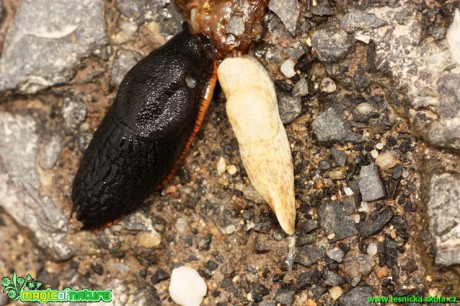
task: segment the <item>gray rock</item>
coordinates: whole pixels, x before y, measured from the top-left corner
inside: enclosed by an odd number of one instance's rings
[[[68,82],[73,76],[80,59],[91,54],[107,42],[103,5],[103,0],[87,1],[88,2],[68,0],[56,1],[37,0],[35,1],[23,1],[20,6],[8,31],[2,56],[0,60],[0,91],[16,89],[26,93],[34,93],[41,89],[60,83]]]
[[[228,34],[241,35],[244,33],[245,29],[244,20],[242,17],[236,16],[233,15],[230,19],[225,29]]]
[[[295,286],[291,284],[286,284],[288,285],[281,286],[278,290],[275,297],[275,300],[282,305],[290,305],[293,303],[295,292],[296,294],[296,288]]]
[[[341,285],[343,283],[343,279],[335,272],[327,269],[323,274],[323,277],[325,280],[323,284],[324,285],[329,287]]]
[[[318,222],[314,220],[308,219],[306,220],[304,220],[300,223],[299,228],[301,229],[302,233],[309,233],[315,229],[318,228]]]
[[[307,245],[297,250],[297,252],[294,257],[294,262],[300,264],[304,266],[309,267],[316,263],[319,260],[325,256],[325,250],[323,246],[315,244],[311,245]]]
[[[390,221],[393,216],[393,213],[390,208],[387,207],[373,216],[362,222],[358,224],[358,229],[362,238],[364,239],[372,235],[377,233]]]
[[[62,115],[64,122],[64,128],[67,134],[74,134],[85,120],[86,119],[87,111],[85,103],[76,97],[65,97],[62,108]]]
[[[344,58],[349,53],[353,46],[353,41],[346,32],[332,25],[327,26],[314,32],[311,38],[312,47],[318,56],[319,60],[326,63],[333,63],[338,61]]]
[[[330,249],[326,251],[327,256],[331,259],[337,262],[342,262],[343,258],[345,255],[343,251],[339,247],[335,247],[335,248]]]
[[[127,73],[143,56],[139,53],[134,51],[123,49],[119,49],[116,54],[115,60],[112,69],[111,76],[111,80],[113,84],[118,88],[124,77]]]
[[[337,165],[341,167],[345,166],[348,156],[349,155],[344,152],[335,148],[332,148],[330,152],[331,155],[334,159]]]
[[[62,260],[69,258],[74,254],[67,243],[68,218],[61,210],[57,208],[51,199],[40,195],[40,177],[35,167],[39,139],[36,130],[36,123],[32,117],[24,115],[12,115],[8,113],[0,113],[0,205],[10,215],[14,218],[16,222],[25,228],[29,229],[38,245],[51,254],[55,259]]]
[[[40,166],[45,170],[49,170],[49,169],[53,168],[57,160],[62,147],[61,145],[61,141],[60,137],[53,137],[44,147],[41,152],[39,162]]]
[[[255,302],[260,302],[262,301],[264,296],[268,295],[270,293],[268,289],[264,286],[260,284],[254,284],[251,289],[251,293],[252,297]]]
[[[278,96],[278,106],[281,120],[283,124],[288,124],[295,120],[295,119],[299,117],[302,111],[301,98],[299,97],[294,97],[290,94],[280,93]]]
[[[332,16],[334,13],[334,11],[329,2],[329,0],[323,0],[312,10],[312,14],[318,16]]]
[[[374,163],[369,164],[371,165],[361,167],[360,173],[359,188],[363,201],[369,202],[377,200],[386,197],[386,190],[384,185],[380,177],[379,171],[377,167]]]
[[[346,32],[351,33],[358,30],[365,30],[377,28],[386,25],[387,23],[386,21],[378,18],[373,14],[362,11],[361,10],[351,9],[344,17],[341,23],[341,26]]]
[[[301,78],[295,85],[292,91],[292,95],[295,97],[302,97],[308,94],[308,83],[306,79],[305,78]]]
[[[428,213],[430,217],[430,226],[435,242],[436,257],[435,260],[436,263],[444,266],[460,264],[460,247],[458,243],[458,237],[460,237],[460,218],[458,214],[460,210],[460,175],[456,174],[444,173],[439,175],[433,175],[431,179],[429,200],[428,203]]]
[[[440,78],[438,82],[438,86],[440,95],[438,113],[440,118],[432,127],[428,133],[428,140],[434,145],[453,149],[460,150],[460,73],[458,74],[447,74]]]
[[[143,20],[143,16],[150,10],[151,10],[150,3],[161,2],[164,1],[155,1],[155,2],[147,0],[117,0],[116,5],[117,9],[127,18],[137,20],[138,22]]]
[[[338,301],[340,306],[345,306],[366,305],[374,305],[368,302],[368,297],[372,296],[373,294],[372,288],[368,286],[359,286],[361,287],[356,287],[352,289],[348,292],[340,297]]]
[[[342,203],[338,202],[327,201],[327,202],[321,205],[318,210],[319,219],[321,228],[325,231],[328,236],[332,234],[336,235],[331,240],[333,241],[340,240],[356,235],[357,231],[355,226],[355,222],[349,217],[345,213],[342,207]]]
[[[293,35],[295,34],[297,23],[299,17],[300,9],[299,4],[297,0],[269,0],[269,9],[277,15],[284,24],[289,32]]]
[[[313,131],[319,142],[323,144],[340,143],[351,142],[355,143],[360,141],[361,136],[357,134],[352,132],[349,124],[342,119],[337,112],[337,111],[332,108],[330,108],[321,114],[314,120],[312,125]]]

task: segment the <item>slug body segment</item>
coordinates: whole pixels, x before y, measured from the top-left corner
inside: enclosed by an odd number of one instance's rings
[[[295,226],[295,214],[294,173],[290,148],[286,132],[279,116],[277,100],[273,83],[264,67],[255,59],[248,56],[225,59],[218,68],[218,78],[227,100],[226,108],[228,117],[239,144],[240,152],[243,164],[254,187],[275,213],[281,226],[286,233],[293,234]]]
[[[126,75],[119,88],[116,99],[99,126],[83,156],[72,187],[72,198],[78,221],[82,221],[84,229],[101,227],[129,213],[137,207],[152,188],[161,186],[168,179],[179,161],[183,158],[200,126],[211,98],[216,78],[215,52],[208,38],[203,35],[194,35],[185,29],[163,46],[151,53],[132,68]]]

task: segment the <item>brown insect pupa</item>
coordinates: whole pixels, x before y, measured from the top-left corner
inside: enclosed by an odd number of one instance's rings
[[[255,58],[248,56],[225,59],[218,68],[218,78],[227,100],[226,109],[228,117],[239,144],[241,158],[244,166],[255,189],[268,204],[275,213],[282,228],[287,234],[293,234],[295,229],[295,213],[294,175],[291,152],[286,132],[280,118],[276,94],[273,83],[264,67]]]

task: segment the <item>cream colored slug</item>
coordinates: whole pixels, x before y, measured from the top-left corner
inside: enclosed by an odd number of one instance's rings
[[[228,117],[239,144],[243,164],[255,189],[270,206],[275,213],[282,228],[287,234],[293,234],[295,229],[295,215],[294,174],[291,153],[287,135],[279,115],[276,95],[273,83],[264,67],[255,58],[248,56],[225,59],[218,68],[218,78],[227,100],[226,108]]]

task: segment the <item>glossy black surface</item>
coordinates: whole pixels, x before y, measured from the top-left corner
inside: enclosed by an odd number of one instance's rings
[[[190,34],[186,29],[160,48],[154,51],[134,66],[127,74],[121,84],[115,101],[101,123],[83,156],[72,187],[72,198],[77,217],[84,225],[84,229],[100,227],[127,214],[136,208],[151,189],[162,182],[179,156],[191,134],[197,120],[198,113],[213,71],[214,50],[206,36]]]

